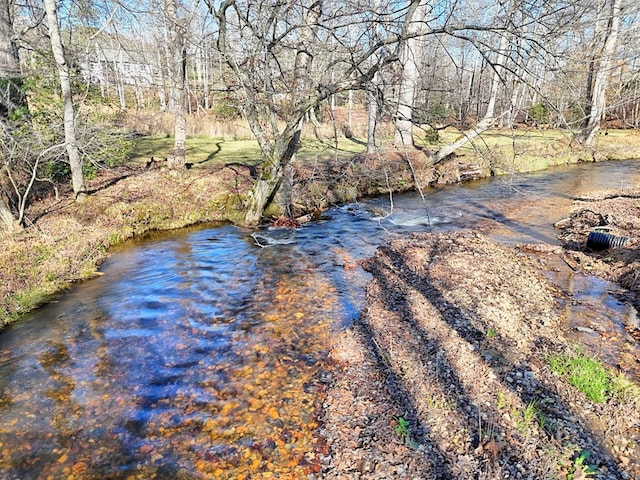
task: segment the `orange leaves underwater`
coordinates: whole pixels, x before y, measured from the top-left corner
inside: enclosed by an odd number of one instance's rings
[[[50,416],[48,430],[36,432],[35,423],[21,419],[5,419],[0,429],[0,441],[12,438],[11,445],[0,443],[1,462],[9,468],[26,468],[40,478],[75,480],[102,478],[115,474],[128,480],[177,478],[254,479],[266,478],[297,479],[321,471],[317,456],[323,449],[317,431],[316,413],[322,398],[322,386],[318,374],[327,356],[327,345],[335,304],[334,287],[312,275],[277,281],[261,301],[264,307],[251,330],[239,333],[243,340],[234,344],[235,353],[224,363],[217,361],[196,366],[203,379],[196,387],[180,386],[171,395],[155,400],[146,408],[150,409],[149,417],[138,425],[134,419],[124,425],[100,425],[102,418],[131,419],[141,407],[135,391],[117,388],[119,380],[114,373],[81,381],[67,377],[55,362],[48,366],[55,383],[39,407],[38,416]],[[189,339],[176,336],[174,345],[179,352],[190,348]],[[218,381],[216,375],[223,375],[224,381]],[[83,395],[78,392],[92,392],[92,396]],[[31,392],[22,392],[23,397],[29,397]]]

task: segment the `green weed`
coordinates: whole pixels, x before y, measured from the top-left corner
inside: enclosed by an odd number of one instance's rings
[[[412,438],[410,430],[410,424],[407,420],[400,416],[401,417],[394,417],[396,424],[394,431],[398,436],[404,445],[414,448],[418,446],[417,442]]]
[[[580,454],[574,461],[572,467],[572,471],[568,473],[567,480],[571,480],[582,479],[588,477],[593,476],[598,473],[598,468],[594,466],[587,463],[591,453],[587,450],[582,450]]]
[[[569,382],[582,392],[592,401],[598,403],[603,403],[608,399],[611,393],[612,385],[612,377],[610,373],[601,362],[584,354],[581,350],[577,349],[571,354],[554,354],[548,356],[547,361],[552,370],[559,375],[567,378]]]

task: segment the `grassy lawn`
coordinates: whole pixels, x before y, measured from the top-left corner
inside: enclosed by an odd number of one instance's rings
[[[196,165],[209,165],[235,163],[241,163],[254,164],[260,161],[261,154],[257,141],[244,139],[234,140],[201,136],[187,137],[186,150],[187,161]],[[344,157],[350,157],[365,150],[364,141],[347,139],[340,136],[335,143],[334,139],[321,140],[311,138],[302,140],[298,154],[298,158],[304,159]],[[165,135],[152,135],[138,138],[131,156],[132,162],[145,163],[154,156],[156,160],[165,158],[167,153],[173,146],[173,138]]]
[[[256,140],[227,140],[202,136],[187,137],[186,148],[187,161],[196,165],[206,163],[210,165],[215,164],[222,164],[234,162],[245,163],[255,163],[260,157],[260,151]],[[153,156],[157,160],[166,158],[167,152],[173,148],[173,138],[165,135],[152,135],[138,138],[130,159],[135,162],[145,163]]]
[[[528,172],[541,170],[553,166],[593,160],[593,152],[589,149],[581,149],[573,140],[572,133],[566,130],[536,129],[494,129],[486,132],[457,150],[456,155],[463,162],[477,165],[498,175],[513,172]],[[252,139],[229,139],[199,135],[187,137],[186,149],[187,161],[196,167],[203,166],[223,165],[232,163],[257,164],[261,159],[261,153],[256,141]],[[347,159],[365,151],[365,139],[343,137],[320,139],[308,134],[302,138],[297,155],[298,160],[314,162],[320,160]],[[628,130],[601,130],[596,139],[596,147],[602,159],[640,158],[640,132]],[[146,163],[152,156],[157,160],[164,159],[172,147],[173,137],[162,134],[139,137],[131,157],[132,162]],[[435,151],[442,146],[461,138],[461,133],[453,128],[439,132],[440,138],[437,143],[422,143],[428,150]],[[391,145],[393,138],[381,138],[382,147]],[[417,132],[417,141],[422,140]]]

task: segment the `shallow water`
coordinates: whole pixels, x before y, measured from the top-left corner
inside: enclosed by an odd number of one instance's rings
[[[319,469],[315,452],[322,452],[314,420],[329,336],[350,323],[362,308],[367,275],[356,264],[389,238],[415,231],[447,231],[470,228],[484,231],[502,243],[558,242],[551,224],[569,212],[572,197],[594,190],[640,185],[640,161],[570,166],[537,174],[487,180],[426,191],[424,198],[416,194],[381,197],[331,210],[327,218],[296,230],[282,229],[251,232],[229,226],[161,233],[117,249],[102,268],[103,276],[83,284],[0,334],[0,479],[93,478],[259,478],[268,473],[298,479]],[[580,335],[614,364],[636,354],[635,345],[624,341],[615,347],[599,331],[618,331],[629,307],[611,295],[612,285],[590,277],[559,278],[578,295],[576,304],[566,306],[567,323],[592,329]],[[607,311],[581,308],[593,301]]]

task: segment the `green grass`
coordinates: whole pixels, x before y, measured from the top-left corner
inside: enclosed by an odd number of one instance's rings
[[[581,350],[577,349],[569,354],[554,354],[548,356],[547,361],[553,371],[559,375],[568,379],[569,383],[585,394],[592,401],[598,403],[602,403],[608,400],[612,395],[612,375],[603,363],[586,355]]]
[[[234,140],[201,136],[187,137],[186,148],[187,161],[195,166],[235,163],[254,164],[261,160],[261,153],[258,144],[255,140],[239,139]],[[304,160],[323,159],[330,159],[336,157],[351,157],[363,151],[365,147],[363,141],[348,139],[340,137],[337,142],[331,139],[321,140],[313,138],[302,140],[296,157]],[[141,137],[136,140],[131,156],[131,161],[139,163],[145,163],[152,157],[161,161],[173,147],[173,138],[166,135],[151,135]]]
[[[525,407],[514,412],[515,422],[517,427],[521,434],[526,435],[534,424],[537,423],[543,430],[547,424],[547,417],[541,412],[538,401],[530,401]]]
[[[472,162],[483,164],[490,161],[497,174],[536,171],[555,165],[578,162],[583,155],[579,150],[568,148],[571,141],[570,132],[550,129],[546,130],[523,129],[519,130],[497,129],[484,132],[481,137],[461,147],[456,153]],[[204,135],[195,135],[187,138],[186,147],[187,162],[192,163],[194,167],[233,163],[257,164],[261,159],[261,152],[255,139],[211,137]],[[350,138],[339,135],[337,139],[332,138],[318,139],[309,133],[302,138],[297,155],[298,159],[310,161],[352,157],[365,150],[366,139]],[[133,162],[145,163],[152,157],[161,161],[173,147],[173,138],[165,133],[138,137],[130,157]],[[608,135],[598,135],[598,144],[614,158],[632,158],[632,154],[615,151],[623,147],[628,149],[638,144],[638,136],[625,131],[609,131]],[[460,138],[461,133],[453,128],[439,132],[439,142],[424,144],[428,149],[433,151]],[[418,131],[416,141],[424,143]],[[381,140],[385,144],[392,142],[391,138]]]
[[[186,148],[187,162],[197,165],[205,164],[223,164],[235,162],[242,163],[254,163],[260,159],[260,150],[256,141],[252,140],[228,140],[203,136],[187,137]],[[173,148],[173,138],[166,135],[152,135],[138,138],[130,158],[135,162],[146,163],[152,156],[157,160],[164,159],[169,151]]]

